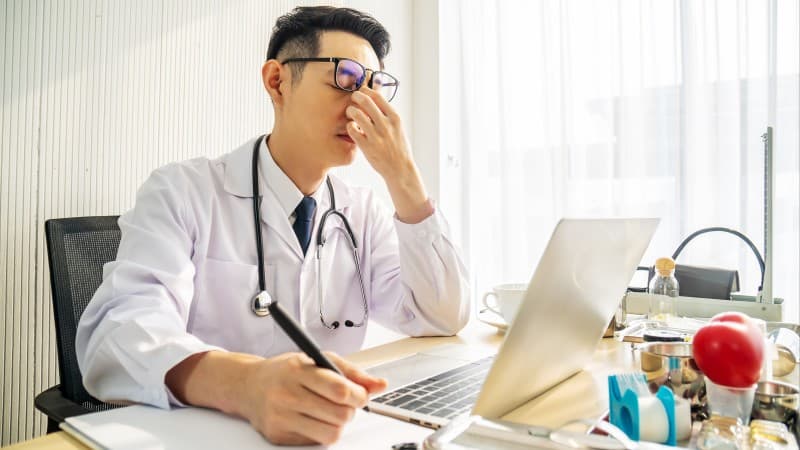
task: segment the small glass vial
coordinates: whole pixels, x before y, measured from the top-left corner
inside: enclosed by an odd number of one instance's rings
[[[676,316],[676,310],[675,299],[679,294],[679,287],[678,282],[674,275],[675,271],[675,262],[670,258],[664,257],[656,260],[655,267],[655,275],[650,284],[649,289],[649,293],[653,295],[650,304],[650,310],[649,319],[662,322],[666,322],[671,318]]]

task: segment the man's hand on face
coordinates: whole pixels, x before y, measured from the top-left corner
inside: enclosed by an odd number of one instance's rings
[[[365,86],[351,95],[353,104],[347,107],[345,113],[349,120],[347,127],[348,134],[362,151],[370,165],[382,176],[386,183],[394,204],[399,220],[408,223],[418,223],[433,214],[433,207],[428,198],[422,179],[410,153],[409,146],[399,115],[379,93]]]
[[[287,445],[332,444],[340,438],[344,427],[354,416],[356,409],[366,405],[369,395],[383,390],[386,386],[386,379],[372,377],[333,353],[326,352],[326,356],[343,371],[344,377],[330,370],[316,367],[311,359],[302,353],[288,353],[257,362],[249,370],[245,378],[249,395],[243,399],[242,411],[253,427],[274,444]]]
[[[378,173],[385,178],[404,174],[413,164],[407,141],[399,115],[379,93],[364,86],[361,90],[351,93],[352,104],[348,106],[345,112],[348,119],[347,130],[349,135],[361,149],[367,160]]]

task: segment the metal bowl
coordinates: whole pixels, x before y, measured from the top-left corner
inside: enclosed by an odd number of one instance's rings
[[[653,342],[639,345],[641,368],[645,374],[650,391],[654,393],[662,386],[668,387],[676,395],[690,401],[693,420],[704,420],[707,416],[705,380],[702,372],[698,367],[692,356],[692,347],[690,343],[682,342]]]
[[[790,384],[776,381],[762,381],[757,384],[751,417],[753,419],[759,419],[782,422],[796,435],[798,434],[798,407],[800,407],[800,390],[796,387]]]

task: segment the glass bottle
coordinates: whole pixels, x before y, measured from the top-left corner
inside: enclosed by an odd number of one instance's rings
[[[675,271],[675,262],[670,258],[664,257],[656,260],[655,267],[655,275],[650,283],[649,290],[651,296],[649,319],[662,322],[666,322],[671,318],[676,316],[676,310],[675,299],[679,294],[679,287],[678,282],[674,275]]]

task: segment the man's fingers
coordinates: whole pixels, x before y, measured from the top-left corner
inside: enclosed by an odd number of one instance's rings
[[[335,403],[303,386],[298,387],[304,391],[298,397],[299,399],[295,409],[312,418],[337,426],[342,426],[349,422],[353,417],[355,413],[355,407]]]
[[[355,94],[360,94],[370,98],[381,112],[392,122],[395,123],[399,120],[399,116],[396,111],[392,108],[387,100],[378,92],[364,85],[360,90],[353,93],[353,99],[358,103],[357,99],[359,96]]]
[[[388,384],[388,380],[384,378],[379,378],[371,377],[371,381],[366,381],[360,384],[366,388],[369,394],[375,394],[379,393],[383,391],[387,388]]]
[[[362,386],[371,394],[384,390],[388,383],[386,379],[373,376],[360,369],[347,360],[332,352],[325,352],[326,356],[334,362],[348,379]]]
[[[272,443],[285,445],[332,444],[340,438],[343,428],[354,416],[357,408],[367,404],[367,389],[332,370],[316,367],[312,359],[302,353],[290,353],[267,359],[259,366],[262,370],[259,385],[265,388],[252,397],[254,408],[245,414],[249,421]]]
[[[307,438],[319,444],[328,445],[335,443],[340,438],[342,431],[342,427],[330,424],[307,416],[303,414],[293,414],[289,417],[287,417],[284,423],[285,430]]]
[[[333,371],[327,369],[311,367],[301,375],[300,384],[310,391],[331,402],[341,405],[357,408],[364,406],[367,401],[367,391],[364,387]]]
[[[386,128],[387,117],[382,110],[378,107],[373,99],[369,96],[359,91],[355,91],[351,96],[352,100],[357,106],[360,109],[372,120],[376,127],[382,128]]]
[[[376,127],[371,118],[362,110],[355,106],[347,106],[345,113],[348,118],[357,123],[362,130],[365,134],[374,132]]]
[[[263,434],[267,439],[274,444],[281,445],[297,446],[304,445],[313,445],[318,443],[318,442],[300,434],[287,431],[278,431],[273,433],[268,432]]]
[[[347,132],[351,139],[363,150],[364,146],[367,142],[366,136],[364,134],[362,130],[357,123],[351,121],[347,123]]]

